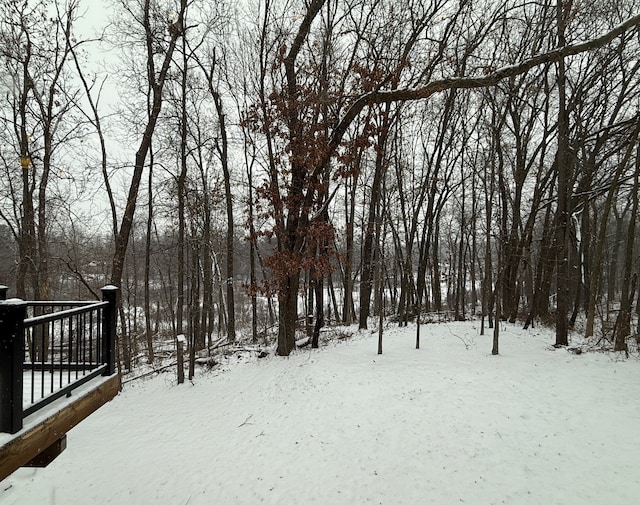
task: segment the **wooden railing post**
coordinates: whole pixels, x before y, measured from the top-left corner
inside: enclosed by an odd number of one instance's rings
[[[118,291],[118,287],[111,285],[106,285],[102,290],[103,301],[107,301],[109,305],[102,310],[102,362],[108,365],[103,375],[108,376],[114,374],[116,370],[115,365],[116,324],[117,311],[116,307],[116,303]]]
[[[4,285],[0,285],[0,301],[6,300],[8,289],[8,287]]]
[[[182,334],[177,336],[177,366],[178,384],[184,383],[185,376],[184,371],[184,345],[186,341],[186,336]]]
[[[24,351],[24,324],[27,303],[18,299],[0,301],[0,432],[15,433],[23,428],[23,373]]]

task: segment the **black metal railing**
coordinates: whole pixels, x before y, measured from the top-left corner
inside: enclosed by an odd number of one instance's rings
[[[75,301],[25,301],[18,299],[6,300],[7,288],[0,285],[0,432],[15,433],[21,429],[25,418],[63,396],[70,396],[74,389],[98,376],[109,376],[115,373],[115,344],[117,287],[107,286],[102,289],[103,300],[97,302]]]

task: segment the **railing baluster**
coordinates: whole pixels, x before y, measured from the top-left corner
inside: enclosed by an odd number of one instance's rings
[[[103,306],[100,311],[97,323],[98,330],[96,335],[96,339],[94,351],[95,356],[94,357],[96,363],[100,363],[100,358],[99,358],[102,347],[102,337],[103,331],[102,324],[103,316],[105,309]]]
[[[91,337],[89,341],[89,362],[93,364],[93,337],[94,339],[93,326],[94,315],[93,311],[91,312],[90,313],[90,319]],[[96,333],[96,335],[99,333],[100,329],[99,330],[100,319],[98,316],[96,319],[96,325],[98,328],[98,333]]]
[[[46,331],[49,336],[48,340],[43,342],[43,353],[48,357],[47,360],[41,360],[41,362],[37,364],[33,364],[32,368],[39,370],[40,376],[40,389],[39,400],[54,390],[53,373],[53,369],[52,367],[54,355],[54,349],[53,344],[55,340],[55,326],[52,322],[50,329],[43,330],[43,335]],[[35,334],[35,328],[32,327],[28,330]]]
[[[51,324],[52,332],[50,344],[50,370],[49,375],[50,389],[50,393],[53,393],[54,389],[55,377],[55,339],[56,335],[55,326],[55,320]],[[60,326],[62,325],[62,321],[60,321]]]
[[[64,319],[60,321],[60,333],[59,356],[59,368],[58,379],[59,385],[58,387],[62,388],[62,381],[63,365],[64,347],[65,323],[66,321]]]
[[[33,356],[37,356],[31,352],[29,353],[31,368],[31,387],[30,402],[35,404],[36,398],[36,376],[35,372],[37,363],[34,362]],[[25,339],[29,340],[31,349],[36,349],[36,333],[33,328],[25,329]],[[42,372],[40,380],[40,398],[44,393],[44,375]]]
[[[80,375],[84,375],[84,368],[82,356],[82,351],[85,337],[84,332],[85,327],[84,324],[84,314],[78,316],[78,328],[79,334],[78,343],[76,349],[76,362],[75,379],[78,379],[79,375],[79,371],[82,370],[82,372]]]
[[[71,383],[71,369],[73,353],[73,317],[70,317],[69,320],[68,344],[67,363],[67,384]]]
[[[79,372],[81,361],[81,350],[84,337],[83,315],[78,315],[76,325],[78,336],[76,340],[75,357],[75,379],[79,378]]]
[[[93,318],[93,312],[90,312],[88,315],[89,322],[87,323],[85,316],[85,323],[88,335],[88,340],[85,340],[83,348],[83,368],[86,369],[87,367],[87,359],[88,345],[90,342],[93,335],[93,324],[92,326]]]

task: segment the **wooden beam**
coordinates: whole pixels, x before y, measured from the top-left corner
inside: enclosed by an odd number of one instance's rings
[[[67,404],[61,409],[39,423],[31,427],[27,426],[29,418],[25,419],[25,428],[19,432],[9,441],[0,448],[0,482],[17,469],[26,465],[45,450],[59,443],[71,429],[117,395],[120,387],[120,379],[118,375],[113,375],[94,389],[85,393],[75,400]],[[38,412],[32,415],[37,416]]]

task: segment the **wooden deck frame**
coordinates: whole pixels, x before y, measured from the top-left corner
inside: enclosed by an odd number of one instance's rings
[[[43,466],[53,460],[66,447],[66,434],[75,426],[117,395],[120,388],[120,380],[119,375],[115,374],[101,379],[95,379],[86,384],[85,388],[74,391],[76,398],[62,399],[55,403],[52,407],[60,406],[56,411],[55,407],[52,414],[48,415],[44,412],[37,412],[25,419],[25,426],[18,433],[11,435],[8,441],[0,445],[0,482],[20,467],[27,466]],[[99,380],[99,386],[94,386]]]

